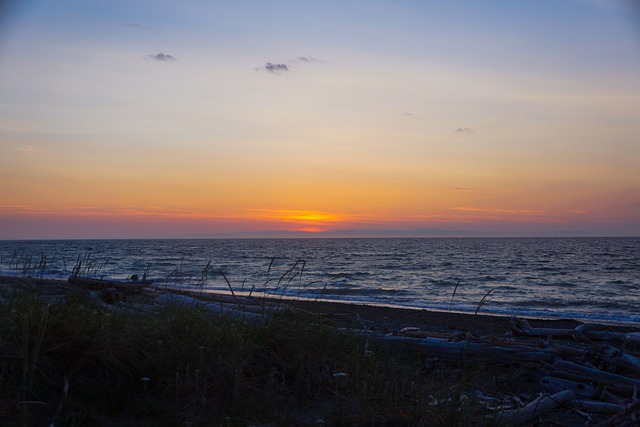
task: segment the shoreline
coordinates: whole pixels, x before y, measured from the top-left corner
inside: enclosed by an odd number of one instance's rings
[[[418,328],[440,333],[468,333],[484,335],[510,334],[510,321],[512,316],[481,312],[476,314],[456,311],[435,310],[415,307],[406,307],[333,300],[254,294],[249,297],[248,292],[210,291],[159,287],[152,284],[137,284],[133,282],[103,281],[106,286],[122,286],[121,290],[129,295],[119,304],[130,305],[154,305],[163,304],[161,296],[169,294],[187,296],[197,301],[236,307],[240,309],[247,305],[267,303],[302,311],[332,323],[347,327],[355,326],[367,329],[381,331],[398,331],[404,328]],[[66,280],[31,277],[0,276],[0,292],[5,287],[10,287],[16,290],[32,291],[42,296],[55,298],[81,291],[89,295],[91,288],[95,298],[102,298],[94,288]],[[538,318],[530,316],[518,316],[539,327],[573,328],[586,322],[568,318]],[[609,325],[618,328],[640,328],[640,325]],[[102,281],[89,279],[90,283]]]
[[[485,312],[475,313],[455,310],[447,310],[354,301],[263,294],[254,292],[251,296],[247,291],[207,290],[164,287],[151,284],[137,284],[133,282],[104,281],[108,283],[145,290],[145,295],[137,293],[131,296],[131,301],[141,304],[158,304],[159,295],[169,293],[185,295],[204,302],[242,305],[247,301],[265,301],[303,311],[347,327],[357,324],[361,326],[369,324],[372,330],[383,331],[398,331],[404,328],[418,328],[440,333],[469,333],[483,335],[506,335],[511,333],[510,322],[514,315],[508,314]],[[74,289],[87,290],[79,285],[70,284],[69,280],[43,278],[24,276],[0,276],[0,287],[9,286],[15,289],[28,289],[47,296],[60,296]],[[515,316],[528,321],[535,327],[566,328],[572,329],[582,324],[595,324],[617,329],[640,330],[640,323],[561,317],[534,316],[526,314]],[[231,301],[236,298],[242,299],[240,303]]]
[[[266,294],[262,292],[232,291],[221,289],[210,289],[196,290],[173,288],[177,290],[212,295],[234,295],[246,297],[260,298],[277,301],[296,301],[302,303],[322,303],[377,307],[385,309],[419,311],[427,311],[435,313],[472,316],[482,316],[508,319],[514,316],[531,320],[552,322],[557,321],[572,321],[580,323],[590,323],[615,326],[640,328],[640,321],[605,318],[582,316],[574,316],[561,314],[557,315],[547,315],[528,312],[519,313],[499,312],[487,310],[482,310],[475,314],[473,310],[450,309],[433,307],[426,307],[349,299],[340,299],[322,298],[298,296]]]

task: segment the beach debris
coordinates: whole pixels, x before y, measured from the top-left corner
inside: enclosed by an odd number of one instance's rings
[[[619,412],[607,420],[596,425],[596,427],[606,427],[627,425],[630,426],[637,425],[640,421],[640,400],[636,400],[636,401],[632,403],[625,407],[625,409]],[[631,421],[628,424],[627,421]]]
[[[584,342],[597,341],[615,341],[619,342],[628,341],[630,346],[635,346],[636,342],[640,344],[640,334],[637,332],[618,332],[611,330],[611,326],[596,324],[582,324],[573,329],[535,328],[530,326],[527,320],[511,316],[511,324],[512,334],[515,336],[522,336],[546,338],[546,337],[559,338],[572,338],[576,340]]]
[[[160,295],[155,301],[156,303],[161,305],[170,304],[191,307],[198,310],[207,311],[213,314],[219,314],[234,317],[239,317],[245,319],[257,318],[258,314],[244,309],[245,307],[235,304],[212,301],[208,301],[188,295],[183,295],[170,292],[167,292]]]
[[[150,283],[138,282],[124,282],[112,280],[100,279],[83,277],[74,275],[69,277],[68,282],[69,284],[82,287],[86,289],[101,291],[110,288],[115,288],[116,290],[125,294],[132,294],[150,285]]]
[[[552,361],[558,357],[558,353],[554,349],[539,348],[535,346],[514,343],[513,345],[496,345],[487,342],[466,340],[453,342],[440,338],[415,338],[403,336],[384,335],[377,338],[384,344],[400,344],[424,353],[429,356],[443,359],[461,361],[471,358],[479,360],[486,360],[505,363],[519,363],[527,361]]]
[[[368,343],[384,346],[402,346],[409,351],[416,351],[425,357],[422,371],[427,375],[449,373],[464,364],[479,362],[483,371],[495,368],[497,373],[494,377],[501,384],[506,383],[504,365],[514,367],[530,379],[526,387],[510,391],[495,388],[479,389],[470,397],[485,408],[489,418],[510,425],[582,425],[603,427],[640,424],[640,332],[636,326],[580,324],[574,328],[540,328],[532,326],[533,321],[511,317],[511,336],[489,337],[459,332],[428,331],[417,327],[400,328],[396,331],[379,329],[363,315],[357,313],[355,326],[360,326],[358,333],[368,338],[365,355],[373,352]],[[80,277],[76,275],[65,281],[25,277],[2,279],[5,284],[37,290],[48,298],[59,297],[63,290],[69,296],[75,289],[88,292],[108,304],[120,301],[114,308],[138,308],[132,300],[137,297],[144,301],[144,307],[157,308],[164,304],[180,304],[199,310],[251,319],[283,309],[287,302],[230,294],[160,288],[146,283],[142,280],[124,282]],[[348,372],[336,371],[329,379],[337,389],[347,386],[351,380]],[[450,400],[435,399],[434,404],[444,404]],[[353,327],[345,329],[345,333],[354,333]],[[0,401],[0,413],[7,410]],[[576,423],[564,422],[569,418]]]
[[[611,345],[605,344],[600,347],[598,356],[602,361],[604,363],[610,367],[614,368],[619,367],[634,371],[638,374],[640,374],[640,359],[631,354],[627,353],[624,349],[619,349]]]
[[[407,349],[420,352],[427,358],[424,369],[427,374],[435,368],[436,362],[447,361],[454,363],[480,362],[486,366],[512,365],[529,372],[538,388],[537,396],[526,393],[519,396],[497,397],[478,389],[473,397],[491,413],[490,418],[509,425],[538,425],[544,422],[563,422],[558,425],[575,425],[563,423],[568,416],[578,420],[576,425],[601,426],[640,425],[640,358],[638,354],[640,335],[636,328],[611,325],[581,324],[573,329],[563,328],[533,328],[528,321],[514,316],[511,320],[512,338],[481,337],[470,335],[431,333],[416,327],[406,327],[392,334],[379,335],[374,339],[384,345],[402,345]]]
[[[592,399],[597,397],[598,393],[596,388],[586,383],[573,381],[571,380],[559,378],[551,376],[545,376],[540,381],[540,385],[543,391],[552,394],[554,394],[564,390],[572,390],[576,396],[583,398],[588,398]]]
[[[522,408],[514,409],[510,409],[499,412],[498,416],[498,420],[511,424],[519,425],[527,423],[532,421],[538,417],[546,414],[570,402],[575,396],[572,390],[563,390],[563,391],[550,395],[541,394],[540,396]]]

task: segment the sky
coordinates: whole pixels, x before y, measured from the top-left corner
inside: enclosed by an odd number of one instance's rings
[[[635,0],[397,0],[203,1],[22,0],[0,5],[0,239],[279,237],[532,236],[640,236],[640,7]]]

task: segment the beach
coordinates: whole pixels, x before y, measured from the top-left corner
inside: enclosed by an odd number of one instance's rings
[[[205,292],[189,290],[149,287],[146,292],[136,292],[129,296],[129,301],[144,305],[156,305],[159,295],[168,292],[189,296],[204,302],[238,306],[240,311],[246,305],[260,305],[258,301],[263,301],[303,312],[317,317],[323,321],[337,326],[366,329],[372,332],[391,333],[407,328],[415,328],[440,334],[470,333],[479,336],[503,336],[511,334],[510,316],[506,316],[413,308],[393,307],[381,305],[330,301],[315,299],[293,298],[283,298],[275,296],[250,296],[238,295],[234,296],[227,292]],[[29,289],[48,296],[62,295],[75,287],[65,280],[2,276],[0,280],[4,285]],[[584,323],[575,319],[543,318],[526,318],[533,326],[549,328],[574,328]]]
[[[487,425],[584,425],[584,417],[598,422],[616,418],[626,419],[640,411],[633,389],[640,386],[640,360],[630,345],[638,344],[640,330],[632,325],[591,325],[570,319],[530,319],[491,315],[276,297],[261,297],[158,287],[150,283],[72,277],[67,280],[0,276],[0,302],[6,351],[7,382],[0,391],[0,421],[19,420],[36,424],[58,420],[89,419],[89,425],[155,425],[162,420],[165,425],[183,425],[188,418],[191,425],[218,425],[234,418],[233,425],[278,422],[290,425]],[[624,363],[617,367],[621,347],[625,349]],[[114,398],[125,392],[130,396],[124,402]]]

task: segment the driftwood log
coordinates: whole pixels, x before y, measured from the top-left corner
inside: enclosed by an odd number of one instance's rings
[[[619,367],[633,371],[638,374],[640,374],[640,359],[622,350],[607,344],[602,346],[599,356],[607,365],[613,368]]]
[[[577,397],[593,399],[598,396],[598,392],[596,388],[586,383],[569,380],[550,376],[545,376],[540,381],[540,385],[543,391],[553,394],[566,390],[571,390]]]
[[[596,427],[628,426],[635,426],[639,425],[640,421],[638,418],[638,414],[640,411],[640,400],[636,400],[636,401],[626,407],[626,408],[607,420],[596,425]]]
[[[521,336],[545,338],[549,337],[556,338],[571,338],[581,342],[598,341],[610,341],[625,342],[627,347],[636,347],[640,348],[640,333],[636,332],[620,332],[612,331],[607,325],[591,324],[582,324],[573,329],[535,328],[530,326],[527,320],[512,316],[511,321],[511,328],[514,336]]]
[[[466,340],[455,342],[451,342],[441,338],[415,338],[400,336],[386,335],[377,337],[376,341],[389,345],[396,345],[401,344],[425,354],[429,356],[449,360],[461,361],[466,359],[483,360],[505,363],[519,363],[531,361],[552,361],[559,356],[555,350],[521,345],[507,346],[495,346],[489,343]]]
[[[599,369],[580,365],[573,362],[562,360],[555,360],[553,364],[556,374],[565,374],[575,379],[605,385],[616,390],[633,391],[635,387],[640,389],[640,380],[626,376],[616,374]]]
[[[143,281],[135,282],[125,282],[110,280],[99,279],[76,276],[71,276],[68,280],[69,284],[82,287],[91,290],[97,290],[102,291],[111,288],[115,289],[126,294],[130,294],[149,286],[152,283]]]
[[[570,402],[575,396],[572,390],[565,390],[549,396],[547,395],[542,395],[522,408],[502,411],[498,415],[498,420],[511,424],[519,425],[531,422],[537,417],[548,413]]]

